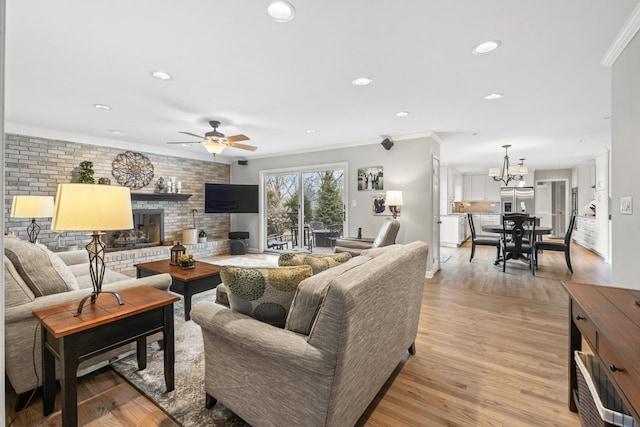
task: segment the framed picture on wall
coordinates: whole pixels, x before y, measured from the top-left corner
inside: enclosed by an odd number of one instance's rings
[[[372,212],[374,216],[389,216],[393,215],[393,213],[390,208],[390,207],[386,205],[386,192],[373,192],[372,195]],[[397,211],[397,215],[401,214],[400,213],[400,206],[394,207]]]
[[[384,190],[384,181],[383,166],[373,166],[371,167],[364,167],[358,169],[358,183],[357,187],[359,191],[370,190]]]

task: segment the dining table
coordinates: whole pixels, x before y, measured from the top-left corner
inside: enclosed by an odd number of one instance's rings
[[[502,225],[498,224],[489,224],[481,226],[483,231],[489,233],[495,233],[503,235],[505,231]],[[537,241],[541,239],[543,235],[549,235],[553,232],[553,228],[548,226],[536,226],[534,239]],[[494,263],[494,265],[498,265],[502,260],[499,254]]]

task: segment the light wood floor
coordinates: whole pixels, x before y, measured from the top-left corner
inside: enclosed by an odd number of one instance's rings
[[[443,248],[443,253],[451,255],[435,278],[426,280],[417,344],[417,354],[401,364],[359,422],[362,426],[580,426],[578,416],[567,409],[568,299],[560,284],[561,279],[592,283],[610,283],[610,266],[592,253],[577,246],[572,247],[574,275],[568,274],[562,253],[548,252],[541,255],[539,271],[534,278],[523,262],[509,262],[506,273],[492,264],[496,250],[488,247],[478,247],[472,264],[468,260],[470,250],[468,244],[460,248]],[[172,426],[177,425],[152,403],[107,368],[82,379],[78,392],[80,424],[84,426]],[[43,419],[40,395],[18,417],[13,426],[61,426],[59,411]],[[7,393],[7,425],[15,414],[11,410],[12,396]]]

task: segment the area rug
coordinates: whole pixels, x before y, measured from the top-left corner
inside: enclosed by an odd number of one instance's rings
[[[269,257],[269,259],[253,258],[250,256],[240,256],[236,257],[226,257],[222,258],[218,257],[205,257],[198,260],[217,265],[228,265],[240,267],[254,267],[258,268],[271,267],[277,267],[278,257]]]
[[[183,316],[183,299],[174,304],[175,346],[175,389],[167,393],[164,378],[163,352],[155,342],[147,347],[147,369],[138,371],[135,353],[112,364],[116,372],[153,401],[168,414],[185,427],[234,426],[249,426],[243,420],[218,402],[211,410],[205,408],[204,375],[204,359],[202,333],[199,326],[193,321],[185,321]],[[203,301],[215,301],[215,289],[192,296],[193,305]]]

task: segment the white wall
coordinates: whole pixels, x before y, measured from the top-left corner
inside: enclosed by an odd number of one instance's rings
[[[638,278],[638,242],[640,242],[640,171],[637,166],[640,159],[640,33],[637,33],[612,66],[612,133],[611,170],[612,256],[612,282],[616,286],[640,289],[640,282]],[[620,215],[620,197],[633,197],[634,206],[632,215]]]
[[[397,243],[406,243],[417,240],[421,240],[431,244],[433,223],[432,210],[432,156],[440,154],[440,145],[434,138],[424,137],[410,140],[395,141],[395,145],[388,151],[379,144],[375,144],[309,153],[250,160],[248,165],[242,166],[236,163],[231,165],[231,182],[237,184],[259,184],[260,171],[295,167],[339,163],[348,163],[347,186],[347,200],[348,229],[344,235],[356,236],[358,227],[362,227],[362,234],[366,237],[374,237],[385,217],[373,216],[371,208],[371,191],[357,191],[357,168],[383,165],[385,178],[385,190],[402,190],[404,202],[399,219],[401,226],[397,239]],[[231,231],[250,231],[250,247],[259,248],[261,232],[259,215],[251,214],[233,214],[231,220]],[[434,260],[430,259],[429,266],[430,271]],[[351,206],[355,199],[356,207]]]

